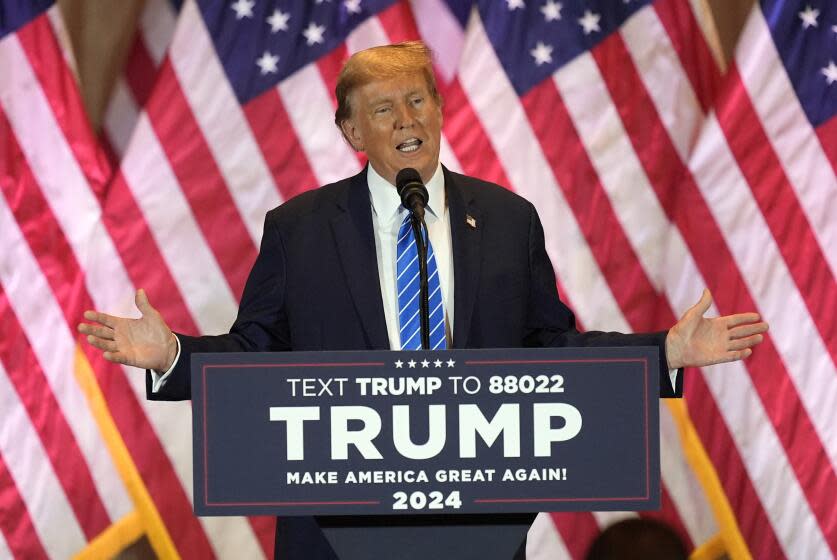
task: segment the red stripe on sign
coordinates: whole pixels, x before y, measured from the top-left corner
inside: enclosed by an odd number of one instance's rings
[[[157,72],[156,66],[145,44],[142,33],[137,32],[126,60],[123,75],[130,89],[132,95],[138,107],[142,108],[149,99]]]
[[[704,113],[708,112],[716,99],[722,83],[722,75],[689,2],[681,0],[657,0],[653,4],[655,10],[667,32]]]
[[[171,274],[165,259],[159,249],[147,223],[130,190],[122,173],[118,172],[114,178],[104,203],[103,212],[103,222],[122,259],[123,264],[133,285],[145,289],[151,302],[166,320],[170,327],[175,331],[191,335],[200,335],[197,325],[193,319],[178,285]]]
[[[38,434],[57,478],[61,485],[77,520],[87,539],[91,540],[109,526],[111,522],[103,502],[94,483],[88,466],[62,410],[53,393],[49,382],[35,355],[3,288],[0,283],[0,359],[7,367],[8,378],[14,386],[34,428]]]
[[[253,134],[283,199],[287,200],[303,192],[317,187],[318,183],[304,150],[294,130],[292,123],[276,88],[271,88],[242,107]]]
[[[257,254],[257,249],[246,228],[220,170],[185,97],[170,60],[166,58],[161,68],[154,94],[147,104],[146,109],[151,124],[169,161],[199,226],[221,269],[236,300],[240,299],[247,276]]]
[[[593,53],[634,148],[664,210],[680,231],[704,279],[713,293],[718,310],[724,315],[757,308],[732,255],[693,177],[680,158],[643,84],[620,36],[614,33],[594,49]],[[837,477],[769,333],[746,364],[760,397],[781,441],[809,503],[832,549],[837,553],[837,511],[823,499],[829,488],[837,488]]]
[[[510,183],[484,128],[472,108],[457,77],[447,84],[436,82],[443,100],[443,131],[464,172],[509,188]],[[391,42],[397,42],[421,39],[420,34],[409,1],[401,0],[378,15],[379,20],[386,31]]]
[[[29,559],[48,558],[48,554],[43,547],[25,503],[6,465],[1,452],[0,454],[0,504],[4,504],[0,511],[0,529],[11,553],[13,558],[24,558]]]
[[[33,70],[40,84],[62,133],[68,140],[67,144],[81,167],[94,193],[99,197],[103,196],[108,182],[113,172],[106,153],[98,147],[97,138],[91,129],[75,78],[65,61],[47,14],[45,13],[17,31],[17,35]]]
[[[579,560],[584,559],[592,542],[601,531],[592,513],[584,512],[556,512],[550,514],[552,520],[571,558]]]
[[[837,115],[833,117],[815,129],[818,138],[825,154],[831,164],[833,170],[837,175]]]
[[[748,547],[754,558],[783,559],[785,555],[741,457],[740,451],[706,382],[701,371],[689,368],[685,371],[684,392],[687,397],[685,401],[689,410],[689,416],[712,463],[717,469],[724,492],[734,513],[737,524]]]
[[[832,357],[837,356],[837,295],[837,284],[803,209],[762,125],[744,85],[737,66],[733,64],[729,69],[716,111],[719,124],[772,234],[781,254]]]

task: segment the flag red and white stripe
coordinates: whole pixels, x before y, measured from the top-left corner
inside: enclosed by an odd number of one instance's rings
[[[0,439],[0,556],[27,558],[49,557],[65,558],[79,553],[116,522],[126,517],[134,508],[75,370],[76,345],[75,325],[86,302],[85,289],[91,233],[102,228],[98,196],[112,173],[88,125],[72,68],[57,7],[52,6],[0,39],[0,163],[0,406],[3,416]]]

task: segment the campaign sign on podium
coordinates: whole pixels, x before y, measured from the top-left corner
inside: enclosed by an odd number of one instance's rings
[[[659,508],[658,359],[656,347],[486,350],[250,353],[199,354],[192,357],[192,382],[194,445],[194,504],[197,515],[395,515],[592,510],[647,510]]]

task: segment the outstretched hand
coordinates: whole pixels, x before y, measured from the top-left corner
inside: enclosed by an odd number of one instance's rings
[[[135,297],[135,303],[142,316],[140,319],[118,317],[94,311],[85,311],[84,318],[94,323],[79,323],[78,331],[87,335],[87,341],[93,346],[103,351],[103,357],[109,361],[141,368],[166,371],[174,361],[177,350],[177,344],[174,335],[159,313],[150,304],[144,290],[139,289]]]
[[[704,289],[701,299],[692,307],[686,311],[678,322],[670,329],[666,338],[666,350],[669,369],[678,369],[682,367],[697,367],[744,359],[752,355],[752,348],[762,342],[763,338],[762,334],[768,330],[768,323],[761,321],[758,313],[745,313],[713,318],[702,317],[713,301],[709,290]]]

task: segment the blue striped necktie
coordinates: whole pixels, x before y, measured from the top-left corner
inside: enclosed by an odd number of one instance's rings
[[[418,251],[411,225],[410,213],[407,213],[399,229],[397,248],[397,281],[401,350],[421,350],[420,293]],[[446,349],[445,315],[436,260],[425,228],[423,228],[423,234],[427,247],[427,264],[429,307],[430,348],[434,350]]]

